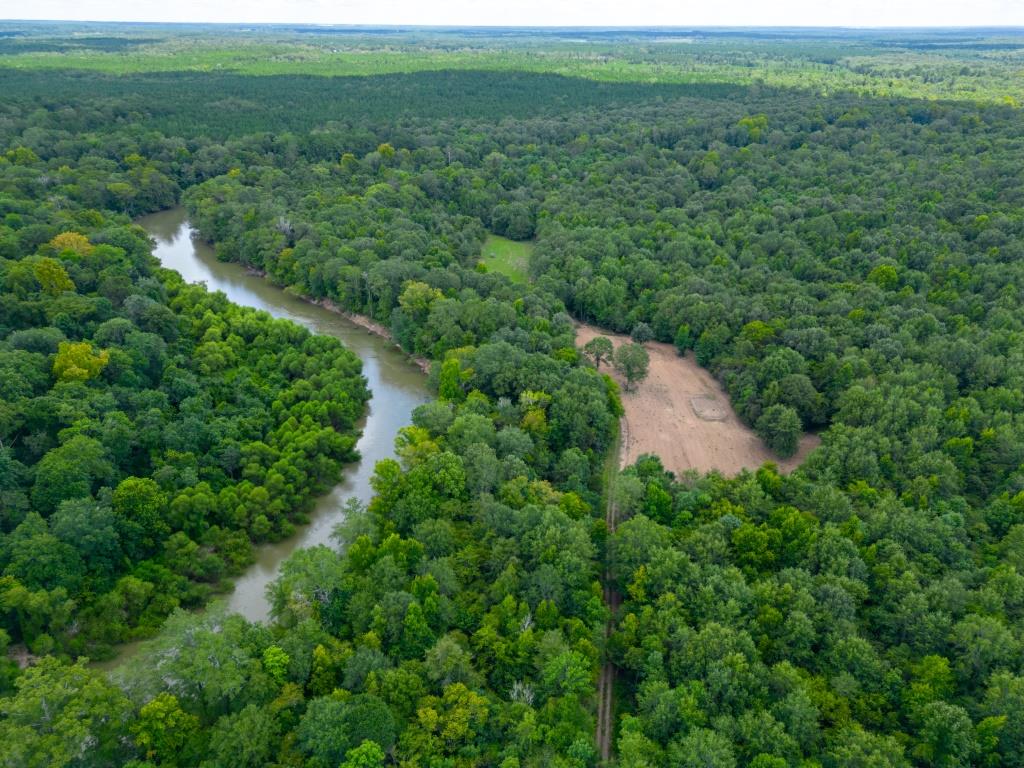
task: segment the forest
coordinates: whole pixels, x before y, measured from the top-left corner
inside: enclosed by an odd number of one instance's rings
[[[0,118],[0,766],[595,767],[603,761],[596,737],[600,668],[615,666],[612,761],[623,768],[1015,766],[1024,763],[1024,213],[1020,110],[1007,100],[836,87],[825,91],[728,77],[728,66],[699,83],[601,82],[538,71],[419,71],[326,78],[307,73],[60,71],[50,62],[5,73]],[[407,353],[431,360],[432,401],[417,408],[395,442],[395,458],[376,464],[370,503],[350,502],[332,545],[298,550],[269,589],[272,619],[264,625],[207,605],[251,559],[254,545],[287,537],[350,462],[369,395],[358,359],[336,341],[243,307],[159,267],[134,216],[180,204],[220,259],[238,263],[294,294],[328,302],[384,325]],[[720,380],[738,414],[782,457],[802,431],[819,432],[822,445],[791,475],[770,464],[735,476],[668,473],[656,455],[614,472],[620,387],[575,344],[574,320],[675,345]],[[489,268],[484,245],[496,236],[528,245],[524,274]],[[108,674],[90,664],[126,640],[154,637],[144,652]],[[839,61],[892,41],[803,41]],[[772,42],[707,41],[731,67]],[[980,49],[968,46],[921,75],[937,84],[949,67],[973,68]],[[96,56],[118,55],[123,45],[99,41]]]

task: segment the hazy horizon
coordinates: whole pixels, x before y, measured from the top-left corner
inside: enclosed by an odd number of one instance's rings
[[[187,0],[171,5],[153,0],[137,1],[126,18],[124,6],[116,0],[41,0],[31,5],[31,18],[5,17],[3,21],[37,21],[149,23],[294,24],[325,26],[530,27],[610,28],[693,27],[750,28],[769,27],[869,29],[932,28],[1011,28],[1024,25],[1024,4],[1015,0],[982,0],[969,4],[954,0],[864,0],[856,4],[837,0],[782,0],[769,6],[746,0],[723,7],[699,6],[665,0],[641,0],[628,4],[607,1],[591,2],[576,0],[554,4],[538,0],[521,0],[516,4],[493,6],[468,0],[448,0],[427,4],[404,0],[341,0],[299,0],[285,5],[269,0],[224,0],[215,3]]]
[[[909,31],[1004,30],[1013,31],[1024,30],[1024,22],[1009,24],[924,24],[880,25],[806,24],[583,24],[479,24],[439,23],[435,24],[390,22],[384,23],[307,22],[299,21],[248,21],[242,20],[210,21],[185,21],[83,18],[0,18],[0,24],[71,24],[177,26],[215,26],[276,27],[280,26],[322,28],[377,29],[403,30],[408,29],[439,30],[451,29],[508,30],[520,29],[629,31],[658,29],[675,30],[719,30],[738,31],[749,30],[810,31],[823,30],[856,31],[860,30],[883,31]]]

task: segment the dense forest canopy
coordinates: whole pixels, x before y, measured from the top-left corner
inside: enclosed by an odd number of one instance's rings
[[[251,560],[250,542],[287,537],[317,496],[336,482],[340,465],[354,457],[355,426],[368,396],[357,359],[333,339],[315,337],[296,325],[229,304],[224,297],[183,283],[178,274],[154,267],[147,236],[121,213],[78,204],[67,191],[88,176],[67,165],[50,181],[43,163],[23,146],[5,157],[2,291],[3,446],[2,593],[9,639],[26,643],[36,653],[84,653],[132,638],[134,628],[153,630],[172,609],[200,604],[229,576]],[[148,205],[173,202],[177,184],[163,176],[154,184],[166,192]],[[137,189],[137,185],[104,173],[91,181],[113,188]],[[52,199],[41,202],[31,190],[47,187]]]
[[[0,640],[39,656],[29,668],[3,667],[0,730],[7,765],[594,766],[598,668],[615,663],[615,759],[620,766],[1014,766],[1024,761],[1024,370],[1020,313],[1024,287],[1024,140],[1019,109],[994,95],[1017,38],[921,36],[909,39],[702,41],[724,64],[700,69],[702,84],[601,83],[544,73],[480,42],[472,55],[501,57],[504,71],[411,72],[447,66],[438,41],[409,41],[407,73],[360,78],[193,73],[40,73],[54,62],[4,52],[30,69],[5,74],[0,107],[0,499]],[[356,359],[332,341],[235,305],[154,266],[145,237],[128,217],[181,202],[219,257],[258,270],[277,285],[384,323],[406,351],[430,359],[437,400],[418,408],[396,442],[396,458],[377,464],[369,505],[351,504],[334,546],[299,551],[270,588],[273,622],[263,626],[219,613],[173,613],[147,654],[108,678],[78,658],[153,629],[173,608],[198,606],[249,557],[250,542],[284,536],[352,454],[355,426],[367,396]],[[719,377],[739,415],[782,451],[802,429],[821,431],[822,446],[788,477],[770,465],[736,476],[672,476],[650,455],[620,473],[612,471],[620,391],[574,347],[573,317],[675,345]],[[813,46],[832,87],[823,93],[805,56],[791,74],[809,88],[728,76],[752,49]],[[836,68],[870,50],[942,89],[846,88]],[[528,281],[489,271],[480,254],[488,233],[532,244]],[[946,76],[982,62],[985,98],[960,98]],[[669,47],[652,52],[658,67],[684,69]],[[203,55],[236,50],[203,37]],[[942,49],[931,65],[905,49]],[[97,42],[95,57],[120,56],[118,46]],[[602,599],[604,574],[622,603]]]

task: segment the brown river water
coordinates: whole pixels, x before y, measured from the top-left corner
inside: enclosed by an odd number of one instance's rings
[[[231,301],[297,322],[314,332],[335,337],[360,357],[372,396],[357,447],[362,459],[344,468],[342,482],[317,501],[308,525],[298,528],[294,536],[282,541],[257,547],[253,564],[234,580],[234,590],[223,598],[229,610],[254,621],[266,621],[270,609],[265,590],[278,574],[281,563],[297,549],[322,544],[331,545],[330,533],[343,517],[343,502],[353,496],[367,502],[372,494],[370,481],[376,461],[393,456],[394,439],[399,429],[411,422],[411,410],[430,399],[424,373],[390,341],[375,335],[338,314],[294,296],[236,264],[217,261],[211,246],[199,239],[189,224],[185,208],[177,207],[137,219],[157,243],[153,253],[164,267],[178,271],[187,282],[204,282],[209,289],[224,292]],[[133,643],[123,646],[115,659],[97,666],[113,667],[138,651],[138,644]]]

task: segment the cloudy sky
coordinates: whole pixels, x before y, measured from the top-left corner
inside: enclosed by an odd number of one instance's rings
[[[0,0],[0,19],[35,19],[200,22],[274,22],[334,24],[504,25],[552,26],[557,25],[618,26],[628,25],[817,26],[963,26],[1024,25],[1024,0],[726,0],[720,3],[701,0],[473,0],[170,0]]]

